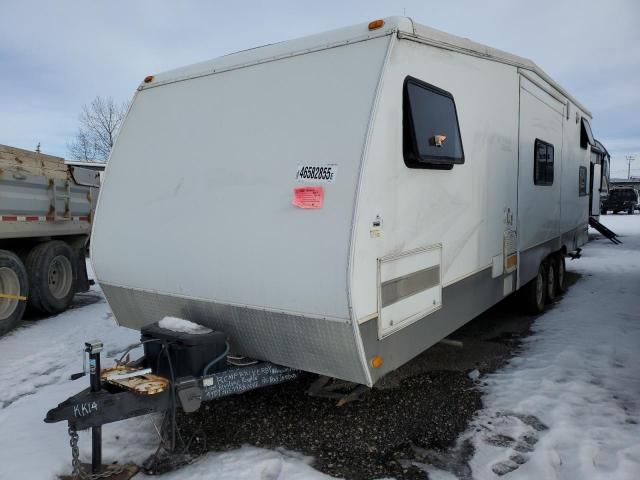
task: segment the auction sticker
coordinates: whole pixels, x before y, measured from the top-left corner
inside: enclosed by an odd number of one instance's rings
[[[309,183],[334,183],[337,172],[337,164],[328,164],[326,165],[300,165],[297,170],[296,179],[298,182]]]
[[[324,193],[323,186],[309,186],[307,187],[298,187],[294,188],[294,196],[292,201],[293,205],[303,209],[319,209],[323,207]]]

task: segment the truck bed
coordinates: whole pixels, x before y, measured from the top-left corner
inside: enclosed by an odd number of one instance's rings
[[[91,229],[91,212],[96,199],[99,185],[98,173],[93,171],[66,165],[62,158],[0,145],[0,239],[27,237],[56,236],[89,234]]]

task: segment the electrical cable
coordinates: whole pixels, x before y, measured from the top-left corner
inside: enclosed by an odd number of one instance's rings
[[[169,350],[167,347],[167,343],[163,341],[163,346],[168,363],[170,372],[171,379],[171,383],[172,407],[171,405],[172,415],[171,422],[172,440],[171,442],[172,452],[175,448],[176,426],[176,408],[175,379],[175,374]]]
[[[175,385],[175,373],[170,353],[169,345],[173,343],[163,340],[162,348],[158,356],[156,367],[156,371],[159,371],[160,363],[163,357],[166,357],[169,368],[171,380],[171,408],[164,415],[160,430],[160,442],[154,454],[144,462],[144,468],[147,473],[152,474],[162,473],[160,468],[174,468],[176,465],[187,464],[195,461],[195,457],[186,459],[183,457],[190,457],[189,451],[195,439],[202,438],[202,455],[206,450],[206,436],[203,429],[196,430],[185,443],[181,430],[177,425],[176,413],[177,403]],[[168,455],[164,460],[166,464],[160,463],[164,461],[159,456],[163,448]],[[176,452],[176,434],[180,442],[181,446],[180,452]],[[171,436],[169,446],[166,436],[169,435],[168,428],[171,428]],[[178,458],[177,463],[170,458]]]
[[[203,376],[206,376],[210,368],[223,359],[227,356],[230,350],[230,345],[228,341],[226,341],[225,344],[225,348],[224,352],[210,362],[206,365],[203,371]]]
[[[174,451],[175,447],[176,426],[175,417],[176,406],[175,387],[175,374],[172,363],[168,346],[169,344],[166,340],[162,340],[162,347],[157,359],[156,366],[156,372],[160,371],[160,363],[164,354],[168,362],[171,384],[170,382],[171,394],[171,406],[170,410],[171,414],[171,419],[170,423],[171,429],[171,436],[170,451]]]
[[[135,344],[128,347],[124,352],[120,358],[116,363],[116,365],[121,365],[122,361],[129,352],[147,343],[153,342],[160,341],[160,339],[154,339],[148,339]]]

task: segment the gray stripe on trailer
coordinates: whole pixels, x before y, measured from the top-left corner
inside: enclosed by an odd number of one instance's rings
[[[440,265],[435,265],[382,283],[381,288],[381,304],[382,308],[393,304],[403,299],[438,285],[440,278]]]
[[[442,289],[442,308],[380,340],[378,336],[378,318],[359,325],[365,353],[365,358],[369,359],[376,355],[381,356],[384,362],[380,369],[369,369],[374,382],[387,373],[397,368],[433,345],[493,305],[504,297],[504,275],[492,279],[492,269],[489,267]]]
[[[145,325],[156,322],[168,315],[186,319],[225,333],[229,338],[233,352],[261,360],[267,360],[276,364],[365,384],[369,381],[363,363],[359,355],[353,325],[347,320],[331,320],[220,303],[116,286],[101,282],[102,289],[119,324],[132,328],[139,329]]]

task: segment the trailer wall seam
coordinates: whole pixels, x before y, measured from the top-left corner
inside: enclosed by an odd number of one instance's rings
[[[364,140],[362,153],[358,175],[357,186],[355,190],[354,196],[351,226],[351,234],[349,238],[349,250],[346,275],[347,275],[347,296],[348,308],[359,356],[360,356],[365,376],[367,380],[367,385],[371,386],[373,383],[367,363],[364,347],[360,334],[359,323],[354,317],[352,305],[352,294],[351,285],[353,270],[353,263],[355,252],[358,212],[359,195],[363,180],[363,174],[366,164],[371,136],[374,128],[375,118],[379,103],[384,82],[385,73],[388,67],[392,49],[395,43],[397,28],[391,32],[384,60],[382,65],[369,119],[366,136]]]

